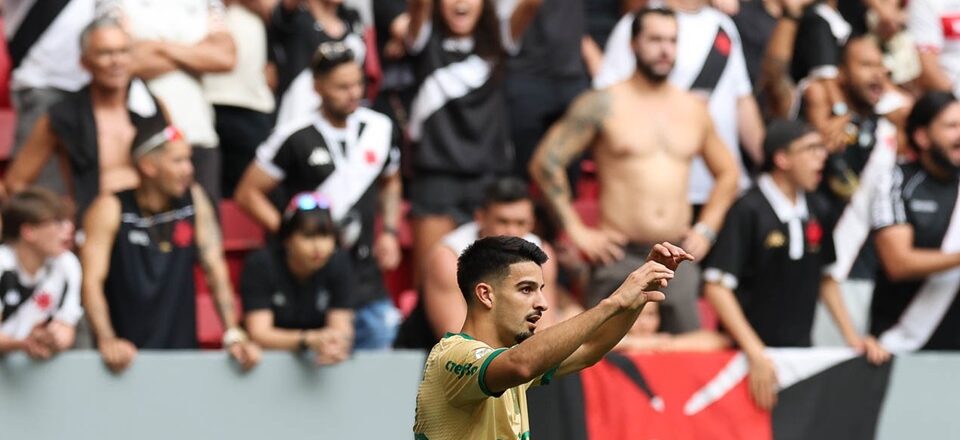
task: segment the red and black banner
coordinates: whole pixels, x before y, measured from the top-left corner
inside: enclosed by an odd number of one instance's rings
[[[612,354],[595,366],[574,375],[557,380],[549,386],[531,389],[528,393],[533,438],[566,440],[667,439],[873,439],[891,370],[891,363],[878,367],[868,364],[863,357],[855,357],[849,350],[820,350],[769,350],[768,355],[774,361],[781,387],[778,403],[772,412],[764,411],[755,406],[748,392],[746,359],[738,353],[620,355]]]

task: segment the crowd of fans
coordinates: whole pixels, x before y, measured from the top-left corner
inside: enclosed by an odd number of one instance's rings
[[[320,365],[341,362],[360,349],[428,348],[447,332],[459,332],[467,309],[457,284],[457,257],[474,239],[499,235],[520,236],[542,247],[551,258],[543,268],[549,306],[542,325],[565,319],[607,296],[643,261],[653,244],[666,241],[680,245],[698,260],[677,272],[664,303],[646,310],[620,350],[710,350],[737,346],[749,357],[751,391],[762,408],[775,404],[776,377],[765,347],[811,347],[818,301],[834,320],[843,341],[879,365],[893,353],[924,349],[960,349],[960,223],[955,224],[960,157],[960,5],[950,0],[363,0],[7,0],[1,3],[10,70],[9,89],[17,118],[14,151],[2,183],[2,244],[0,248],[0,352],[22,351],[39,360],[70,348],[87,331],[109,368],[121,372],[141,350],[198,348],[194,267],[201,267],[225,328],[223,347],[247,369],[258,363],[262,348],[312,352]],[[217,206],[230,198],[266,231],[266,246],[249,254],[236,287],[228,274]],[[384,282],[405,258],[418,302],[404,318]],[[719,317],[719,328],[703,325],[703,309]],[[398,238],[405,221],[413,232],[409,244]]]

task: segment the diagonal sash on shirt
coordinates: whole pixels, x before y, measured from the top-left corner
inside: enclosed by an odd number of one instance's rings
[[[390,120],[385,116],[361,107],[349,117],[347,123],[347,145],[344,152],[337,148],[336,136],[331,133],[331,128],[321,120],[314,125],[324,138],[335,166],[333,173],[323,181],[317,189],[330,198],[332,218],[338,223],[361,198],[380,175],[390,153],[393,132]]]
[[[860,183],[838,221],[833,233],[836,255],[835,263],[829,269],[830,276],[837,281],[846,280],[871,230],[871,204],[879,181],[884,175],[890,173],[896,162],[896,127],[885,118],[879,118],[876,133],[877,141],[859,177]]]
[[[12,69],[17,69],[28,54],[30,50],[46,31],[71,0],[39,0],[34,3],[9,42],[8,49],[12,63]]]
[[[689,88],[695,90],[703,91],[709,94],[713,92],[720,80],[729,59],[732,43],[728,34],[724,31],[722,27],[719,27],[710,50],[705,59],[700,72]]]
[[[893,352],[915,351],[923,347],[936,330],[954,299],[960,288],[960,268],[954,268],[928,277],[894,326],[880,335],[880,342],[887,349]],[[960,209],[954,208],[945,236],[941,245],[941,250],[946,253],[960,252]]]

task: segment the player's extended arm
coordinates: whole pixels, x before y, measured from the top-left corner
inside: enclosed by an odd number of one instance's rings
[[[86,238],[79,252],[80,259],[83,270],[81,295],[83,305],[97,341],[109,340],[117,338],[110,320],[109,309],[103,287],[109,271],[111,260],[111,251],[119,226],[121,212],[120,201],[114,195],[105,195],[97,198],[89,207],[84,217],[84,229]]]
[[[587,150],[599,133],[605,119],[610,111],[610,95],[605,89],[585,92],[575,100],[563,118],[551,127],[539,145],[529,164],[529,172],[544,194],[564,228],[569,229],[584,228],[583,223],[573,208],[566,170],[571,161]]]
[[[875,236],[877,250],[883,268],[892,281],[920,280],[937,273],[960,266],[960,253],[946,253],[936,249],[918,249],[913,246],[914,234],[913,226],[906,224],[899,224],[879,229]]]
[[[555,375],[559,376],[575,372],[594,364],[600,360],[622,340],[634,325],[642,310],[642,306],[634,310],[619,314],[602,324],[590,338],[568,358],[563,361]],[[672,272],[684,261],[692,261],[693,257],[682,249],[669,243],[655,245],[647,259],[648,263],[658,264]],[[648,289],[651,287],[658,288],[662,285],[644,287]]]
[[[636,316],[648,300],[660,300],[664,298],[662,293],[644,291],[649,285],[672,278],[674,273],[659,263],[648,262],[631,274],[620,288],[609,297],[603,300],[596,306],[578,315],[535,334],[521,343],[507,350],[491,361],[482,379],[491,392],[496,393],[529,382],[552,368],[558,367],[595,334],[603,324],[620,315],[629,315]]]
[[[279,185],[277,180],[264,171],[257,163],[253,162],[249,165],[237,187],[235,194],[235,200],[239,207],[254,220],[270,232],[276,232],[279,228],[281,215],[266,195]]]
[[[467,310],[466,302],[457,284],[456,278],[457,266],[457,256],[449,249],[442,245],[437,245],[430,254],[428,267],[432,269],[426,272],[424,283],[424,310],[433,333],[438,338],[442,337],[446,332],[457,332],[463,325]]]
[[[701,212],[698,222],[705,224],[715,231],[720,231],[723,223],[724,217],[737,196],[739,175],[739,167],[734,158],[717,134],[709,115],[704,108],[704,117],[707,126],[702,155],[705,163],[715,180],[715,184],[706,203]]]

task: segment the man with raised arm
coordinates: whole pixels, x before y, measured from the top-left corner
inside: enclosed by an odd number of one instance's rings
[[[447,334],[429,353],[418,395],[414,431],[416,439],[525,439],[530,437],[525,393],[529,387],[548,384],[552,378],[578,371],[597,362],[620,341],[632,326],[648,301],[662,301],[665,297],[658,289],[666,286],[680,263],[693,258],[681,248],[665,243],[655,245],[645,263],[630,274],[625,282],[611,295],[589,310],[538,333],[536,324],[548,306],[543,294],[544,287],[542,265],[548,257],[540,248],[521,238],[498,236],[479,239],[462,253],[458,260],[457,281],[467,303],[467,317],[459,334]]]

